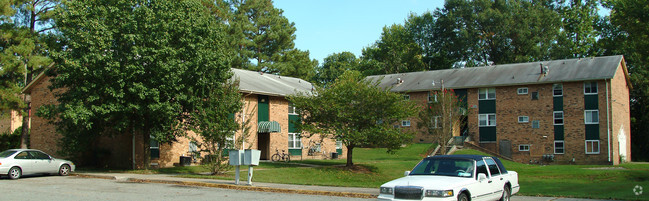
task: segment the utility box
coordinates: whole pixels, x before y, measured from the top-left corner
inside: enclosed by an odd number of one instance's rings
[[[188,156],[180,156],[180,165],[183,166],[190,166],[191,164],[191,160],[192,158]]]
[[[259,165],[260,155],[261,151],[259,150],[255,150],[247,149],[246,148],[244,156],[245,155],[243,162],[244,161],[242,165],[251,165],[255,166]]]
[[[331,159],[338,159],[338,153],[336,152],[331,152]]]
[[[235,166],[243,165],[244,157],[244,151],[242,150],[230,150],[229,153],[229,164]]]

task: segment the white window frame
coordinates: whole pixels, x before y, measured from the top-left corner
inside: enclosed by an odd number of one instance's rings
[[[555,141],[554,142],[554,154],[565,154],[565,149],[566,151],[565,145],[565,141],[561,140],[557,140]],[[563,145],[561,146],[562,152],[557,152],[557,143],[561,143]]]
[[[440,116],[433,116],[433,118],[431,120],[431,124],[433,125],[432,128],[436,129],[441,128],[439,119],[442,117]]]
[[[404,100],[410,100],[410,95],[408,94],[404,94],[404,96],[403,94]]]
[[[598,94],[598,86],[597,81],[592,81],[588,82],[584,82],[584,93],[585,95],[589,95]],[[589,92],[586,91],[587,87],[587,85],[590,90]],[[592,86],[596,86],[593,88],[595,89],[594,92]],[[594,85],[592,84],[595,83]]]
[[[342,149],[343,147],[343,142],[339,140],[336,140],[336,149]]]
[[[527,87],[522,87],[524,88],[518,88],[517,90],[517,94],[521,95],[528,94],[529,90]]]
[[[489,114],[479,114],[479,127],[492,127],[496,126],[496,115],[495,113],[491,113]],[[486,124],[483,124],[482,121],[484,120]],[[491,118],[489,117],[493,117],[493,121]]]
[[[585,110],[584,113],[584,123],[587,124],[599,124],[599,110]],[[595,112],[597,113],[596,117],[598,118],[594,121],[588,121],[588,118],[590,115],[591,117],[593,112]],[[590,113],[591,115],[588,114]]]
[[[528,123],[529,121],[529,116],[518,116],[518,123]]]
[[[401,125],[403,127],[410,127],[411,125],[411,124],[410,120],[402,120]]]
[[[540,120],[533,120],[531,125],[533,129],[539,129],[540,127]],[[536,128],[535,126],[536,124]]]
[[[480,88],[479,91],[478,99],[481,100],[494,100],[496,99],[496,95],[495,88]],[[489,95],[492,94],[494,95]]]
[[[429,92],[428,95],[428,103],[438,102],[438,98],[437,93],[435,93]]]
[[[554,111],[553,114],[553,125],[564,125],[564,112],[562,111]],[[561,117],[559,118],[557,118],[557,114],[561,114]],[[559,123],[557,123],[557,120],[561,120],[561,122]]]
[[[291,115],[297,115],[297,108],[291,103],[289,103],[288,108],[288,114]]]
[[[600,141],[598,140],[585,140],[585,153],[588,154],[600,154]],[[597,144],[597,150],[594,150],[594,148],[595,147],[591,146],[595,144]]]
[[[530,150],[530,144],[520,144],[519,147],[519,151],[524,152],[529,152]],[[526,146],[526,150],[525,148]]]
[[[300,134],[301,133],[288,133],[288,142],[289,144],[288,149],[301,149],[302,147],[301,139]]]
[[[558,84],[553,84],[553,97],[558,97],[563,96],[563,85],[560,83],[556,83]],[[554,93],[558,90],[559,88],[561,93],[559,94]]]

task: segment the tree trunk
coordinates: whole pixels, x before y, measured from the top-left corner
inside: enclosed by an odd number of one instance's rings
[[[346,167],[352,167],[354,165],[353,162],[353,152],[354,146],[350,145],[348,145],[347,148],[347,160]]]
[[[151,155],[150,148],[150,134],[149,134],[146,132],[142,132],[143,134],[143,139],[142,143],[143,147],[143,158],[142,156],[143,162],[143,169],[148,170],[150,166]],[[160,147],[160,146],[158,143],[158,147]]]

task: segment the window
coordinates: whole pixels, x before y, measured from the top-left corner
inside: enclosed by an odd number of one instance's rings
[[[479,126],[481,127],[492,126],[496,126],[496,118],[495,114],[479,114]]]
[[[482,173],[486,175],[488,178],[489,176],[488,171],[486,166],[483,160],[480,160],[476,162],[476,174],[478,174]],[[477,180],[477,177],[476,178]]]
[[[495,88],[483,88],[479,89],[479,100],[491,100],[496,98]]]
[[[562,96],[563,94],[563,85],[561,84],[554,84],[553,87],[553,96]]]
[[[586,154],[599,154],[599,140],[587,140],[585,141],[586,149]]]
[[[584,82],[584,94],[597,94],[598,92],[597,86],[597,82]]]
[[[540,121],[539,120],[536,120],[532,121],[532,128],[540,128]]]
[[[403,120],[401,124],[402,127],[409,127],[410,125],[410,120]]]
[[[160,151],[159,142],[152,136],[150,136],[150,158],[152,159],[156,159],[160,157]]]
[[[539,99],[539,95],[538,92],[532,92],[531,95],[531,99],[534,100],[538,100]]]
[[[291,103],[289,103],[288,108],[288,113],[291,114],[297,114],[297,110],[295,106]]]
[[[528,144],[522,144],[520,145],[519,146],[519,151],[529,151],[530,149],[530,145]]]
[[[585,117],[585,124],[598,124],[599,122],[598,110],[586,110],[584,111]]]
[[[288,148],[291,149],[301,149],[302,145],[301,142],[301,138],[299,133],[289,133],[288,136]]]
[[[557,111],[553,112],[554,125],[563,125],[564,121],[563,123],[564,118],[563,111]]]
[[[339,140],[337,140],[336,143],[336,149],[342,149],[343,147],[343,142]]]
[[[486,158],[485,161],[489,169],[489,171],[491,174],[491,176],[496,176],[501,174],[498,166],[494,160],[490,158]]]
[[[518,122],[521,123],[525,123],[529,122],[529,117],[527,116],[518,116]]]
[[[438,102],[437,95],[437,93],[435,93],[429,92],[428,95],[428,102],[430,103],[434,102]]]
[[[404,100],[410,100],[410,95],[406,94],[402,97],[404,97]]]
[[[432,129],[433,128],[441,128],[441,119],[440,121],[441,116],[434,116],[431,120]]]
[[[190,153],[194,153],[198,151],[198,147],[196,143],[194,141],[190,141],[188,145],[188,152]]]
[[[518,87],[517,92],[519,95],[528,94],[528,88],[519,88]]]
[[[564,154],[565,150],[564,145],[564,141],[555,141],[554,144],[554,154]]]

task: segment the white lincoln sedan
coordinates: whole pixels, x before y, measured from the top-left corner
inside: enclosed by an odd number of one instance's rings
[[[75,165],[71,161],[55,158],[39,150],[31,149],[10,149],[0,153],[0,175],[6,175],[11,179],[18,179],[24,175],[41,174],[57,174],[65,177],[75,170]]]

